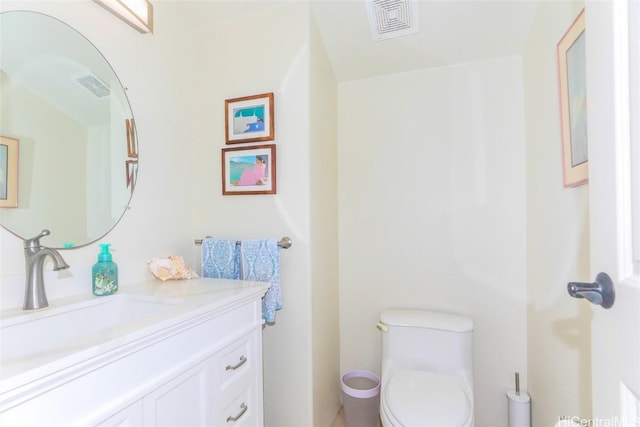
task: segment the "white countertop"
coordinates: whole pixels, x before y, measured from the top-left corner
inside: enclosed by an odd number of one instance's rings
[[[85,295],[51,301],[48,308],[29,312],[18,308],[0,311],[0,401],[5,393],[70,367],[84,363],[110,352],[126,350],[130,351],[143,340],[157,339],[182,327],[205,320],[262,296],[269,287],[270,283],[203,278],[199,279],[161,282],[152,281],[122,286],[115,295],[100,297]]]

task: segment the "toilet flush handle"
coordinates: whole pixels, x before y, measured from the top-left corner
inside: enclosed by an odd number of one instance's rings
[[[377,328],[378,329],[383,332],[387,332],[388,330],[388,326],[382,322],[378,322],[376,326]]]

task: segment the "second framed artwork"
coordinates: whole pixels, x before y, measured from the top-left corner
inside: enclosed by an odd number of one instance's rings
[[[583,184],[588,181],[587,111],[586,70],[585,14],[583,9],[579,14],[557,45],[557,52],[561,125],[563,176],[563,183],[565,187],[571,187]]]
[[[274,93],[266,93],[262,94],[225,100],[225,130],[226,144],[267,141],[274,140],[275,136],[274,121]]]
[[[273,144],[257,146],[230,148],[222,149],[222,195],[228,195],[276,194],[276,148]]]

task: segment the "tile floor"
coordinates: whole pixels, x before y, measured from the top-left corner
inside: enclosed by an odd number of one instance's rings
[[[343,409],[343,407],[342,406],[333,421],[331,425],[331,427],[346,427]],[[380,420],[378,420],[378,427],[379,427],[383,426]]]
[[[341,407],[335,418],[332,423],[331,427],[345,427],[345,421],[344,417],[343,408]]]

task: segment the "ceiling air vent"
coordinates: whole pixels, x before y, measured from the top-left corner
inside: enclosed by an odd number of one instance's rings
[[[419,17],[418,2],[410,0],[366,0],[367,4],[367,9],[372,37],[373,41],[376,41],[408,35],[419,31]]]
[[[110,94],[110,90],[108,86],[102,81],[98,77],[91,73],[89,73],[74,77],[75,81],[83,87],[89,91],[95,96],[99,98],[108,97]]]

